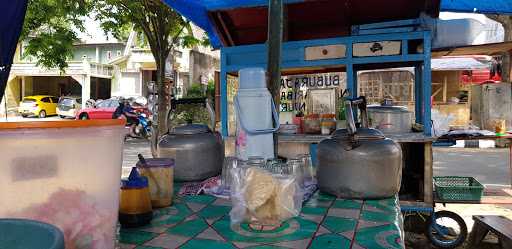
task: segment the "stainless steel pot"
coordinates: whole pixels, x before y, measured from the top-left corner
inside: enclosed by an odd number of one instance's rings
[[[174,179],[177,181],[199,181],[221,174],[224,157],[224,147],[222,138],[220,134],[210,129],[207,125],[197,124],[186,124],[176,127],[171,127],[167,133],[160,137],[157,148],[157,156],[165,158],[175,158]],[[204,104],[210,114],[212,121],[212,127],[214,127],[213,111],[206,101]]]
[[[369,118],[369,126],[379,130],[385,134],[404,133],[411,132],[412,126],[413,116],[412,112],[409,112],[406,107],[398,106],[368,106],[367,110]]]
[[[324,139],[318,146],[318,165],[317,174],[319,189],[324,192],[343,198],[369,199],[376,198],[386,198],[394,195],[399,192],[401,178],[402,164],[402,158],[401,147],[394,141],[386,138],[380,131],[373,129],[367,128],[368,122],[365,106],[367,105],[363,97],[354,102],[361,107],[362,124],[362,128],[356,128],[353,116],[351,99],[346,102],[346,113],[348,128],[338,130],[333,134],[332,138]]]

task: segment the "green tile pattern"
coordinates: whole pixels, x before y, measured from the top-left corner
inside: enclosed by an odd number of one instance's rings
[[[277,246],[269,245],[263,245],[261,246],[255,246],[245,248],[247,249],[288,249],[290,248]]]
[[[202,239],[193,239],[179,247],[182,249],[207,249],[211,248],[220,249],[237,249],[231,243]]]
[[[303,214],[316,215],[323,215],[327,212],[328,208],[326,207],[317,207],[305,206],[302,208],[302,212]]]
[[[119,242],[121,243],[128,244],[141,245],[157,236],[159,234],[148,232],[134,230],[128,231],[124,230],[126,231],[120,233]]]
[[[346,218],[339,217],[327,216],[322,224],[325,227],[329,230],[334,233],[340,233],[348,231],[355,231],[357,223],[357,220]]]
[[[340,199],[334,201],[333,208],[348,209],[360,209],[362,205],[362,202],[358,200]]]
[[[199,211],[198,215],[202,218],[208,219],[220,217],[227,215],[231,209],[231,207],[226,206],[210,205],[206,207]]]
[[[378,249],[397,249],[402,248],[402,240],[399,232],[395,230],[393,225],[388,225],[374,227],[364,228],[358,231],[355,238],[357,243],[362,246],[367,248]]]
[[[229,213],[230,209],[229,202],[208,195],[176,197],[171,207],[163,208],[154,210],[154,218],[150,225],[134,229],[120,229],[119,242],[128,245],[132,245],[136,249],[161,249],[180,248],[191,249],[195,248],[202,249],[216,248],[223,249],[233,249],[242,247],[256,249],[285,249],[293,245],[303,248],[335,248],[339,249],[352,248],[404,248],[401,230],[402,220],[397,198],[392,198],[381,200],[355,200],[341,199],[322,193],[316,192],[308,202],[304,203],[300,216],[290,219],[274,230],[270,231],[263,231],[255,230],[245,223],[233,226],[230,224]],[[162,241],[177,238],[181,242],[165,246]],[[197,236],[206,231],[217,235],[217,237]],[[175,184],[175,190],[180,188]]]
[[[287,221],[288,225],[282,225],[282,227],[288,226],[288,229],[278,229],[272,233],[264,231],[248,231],[242,228],[246,225],[244,224],[240,224],[239,229],[231,227],[229,217],[227,216],[222,219],[214,223],[213,226],[221,235],[231,241],[255,243],[274,243],[286,241],[306,239],[312,237],[317,229],[317,224],[311,221],[303,219],[299,217],[293,218]]]
[[[207,228],[208,228],[208,225],[204,220],[200,219],[193,219],[195,220],[186,221],[180,224],[170,228],[167,231],[167,233],[178,235],[186,237],[194,237],[200,233]]]
[[[351,241],[348,239],[342,236],[335,234],[325,234],[317,237],[313,240],[311,246],[308,248],[313,249],[341,249],[350,248]]]
[[[137,246],[139,247],[135,247],[135,249],[164,249],[166,248],[159,247],[145,246]]]

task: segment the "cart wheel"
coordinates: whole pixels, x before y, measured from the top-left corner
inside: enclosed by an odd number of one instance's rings
[[[464,221],[460,216],[455,213],[448,211],[439,211],[434,213],[427,223],[426,234],[429,239],[434,246],[441,248],[455,248],[461,245],[466,239],[468,234],[466,225]]]

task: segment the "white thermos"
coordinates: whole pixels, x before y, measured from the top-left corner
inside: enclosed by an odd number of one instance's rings
[[[239,89],[234,101],[237,120],[236,141],[236,156],[240,159],[246,160],[250,157],[262,157],[266,159],[274,158],[274,154],[273,133],[279,129],[279,119],[273,99],[271,94],[266,87],[266,76],[265,71],[261,68],[247,68],[239,71]]]

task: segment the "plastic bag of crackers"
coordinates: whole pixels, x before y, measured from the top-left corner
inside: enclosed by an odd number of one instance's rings
[[[288,219],[299,215],[302,205],[302,199],[303,195],[302,191],[293,175],[274,174],[264,169],[257,167],[244,167],[232,169],[233,180],[231,184],[231,193],[232,209],[230,213],[231,224],[237,224],[246,222],[252,225],[273,226],[278,226],[284,221]]]

